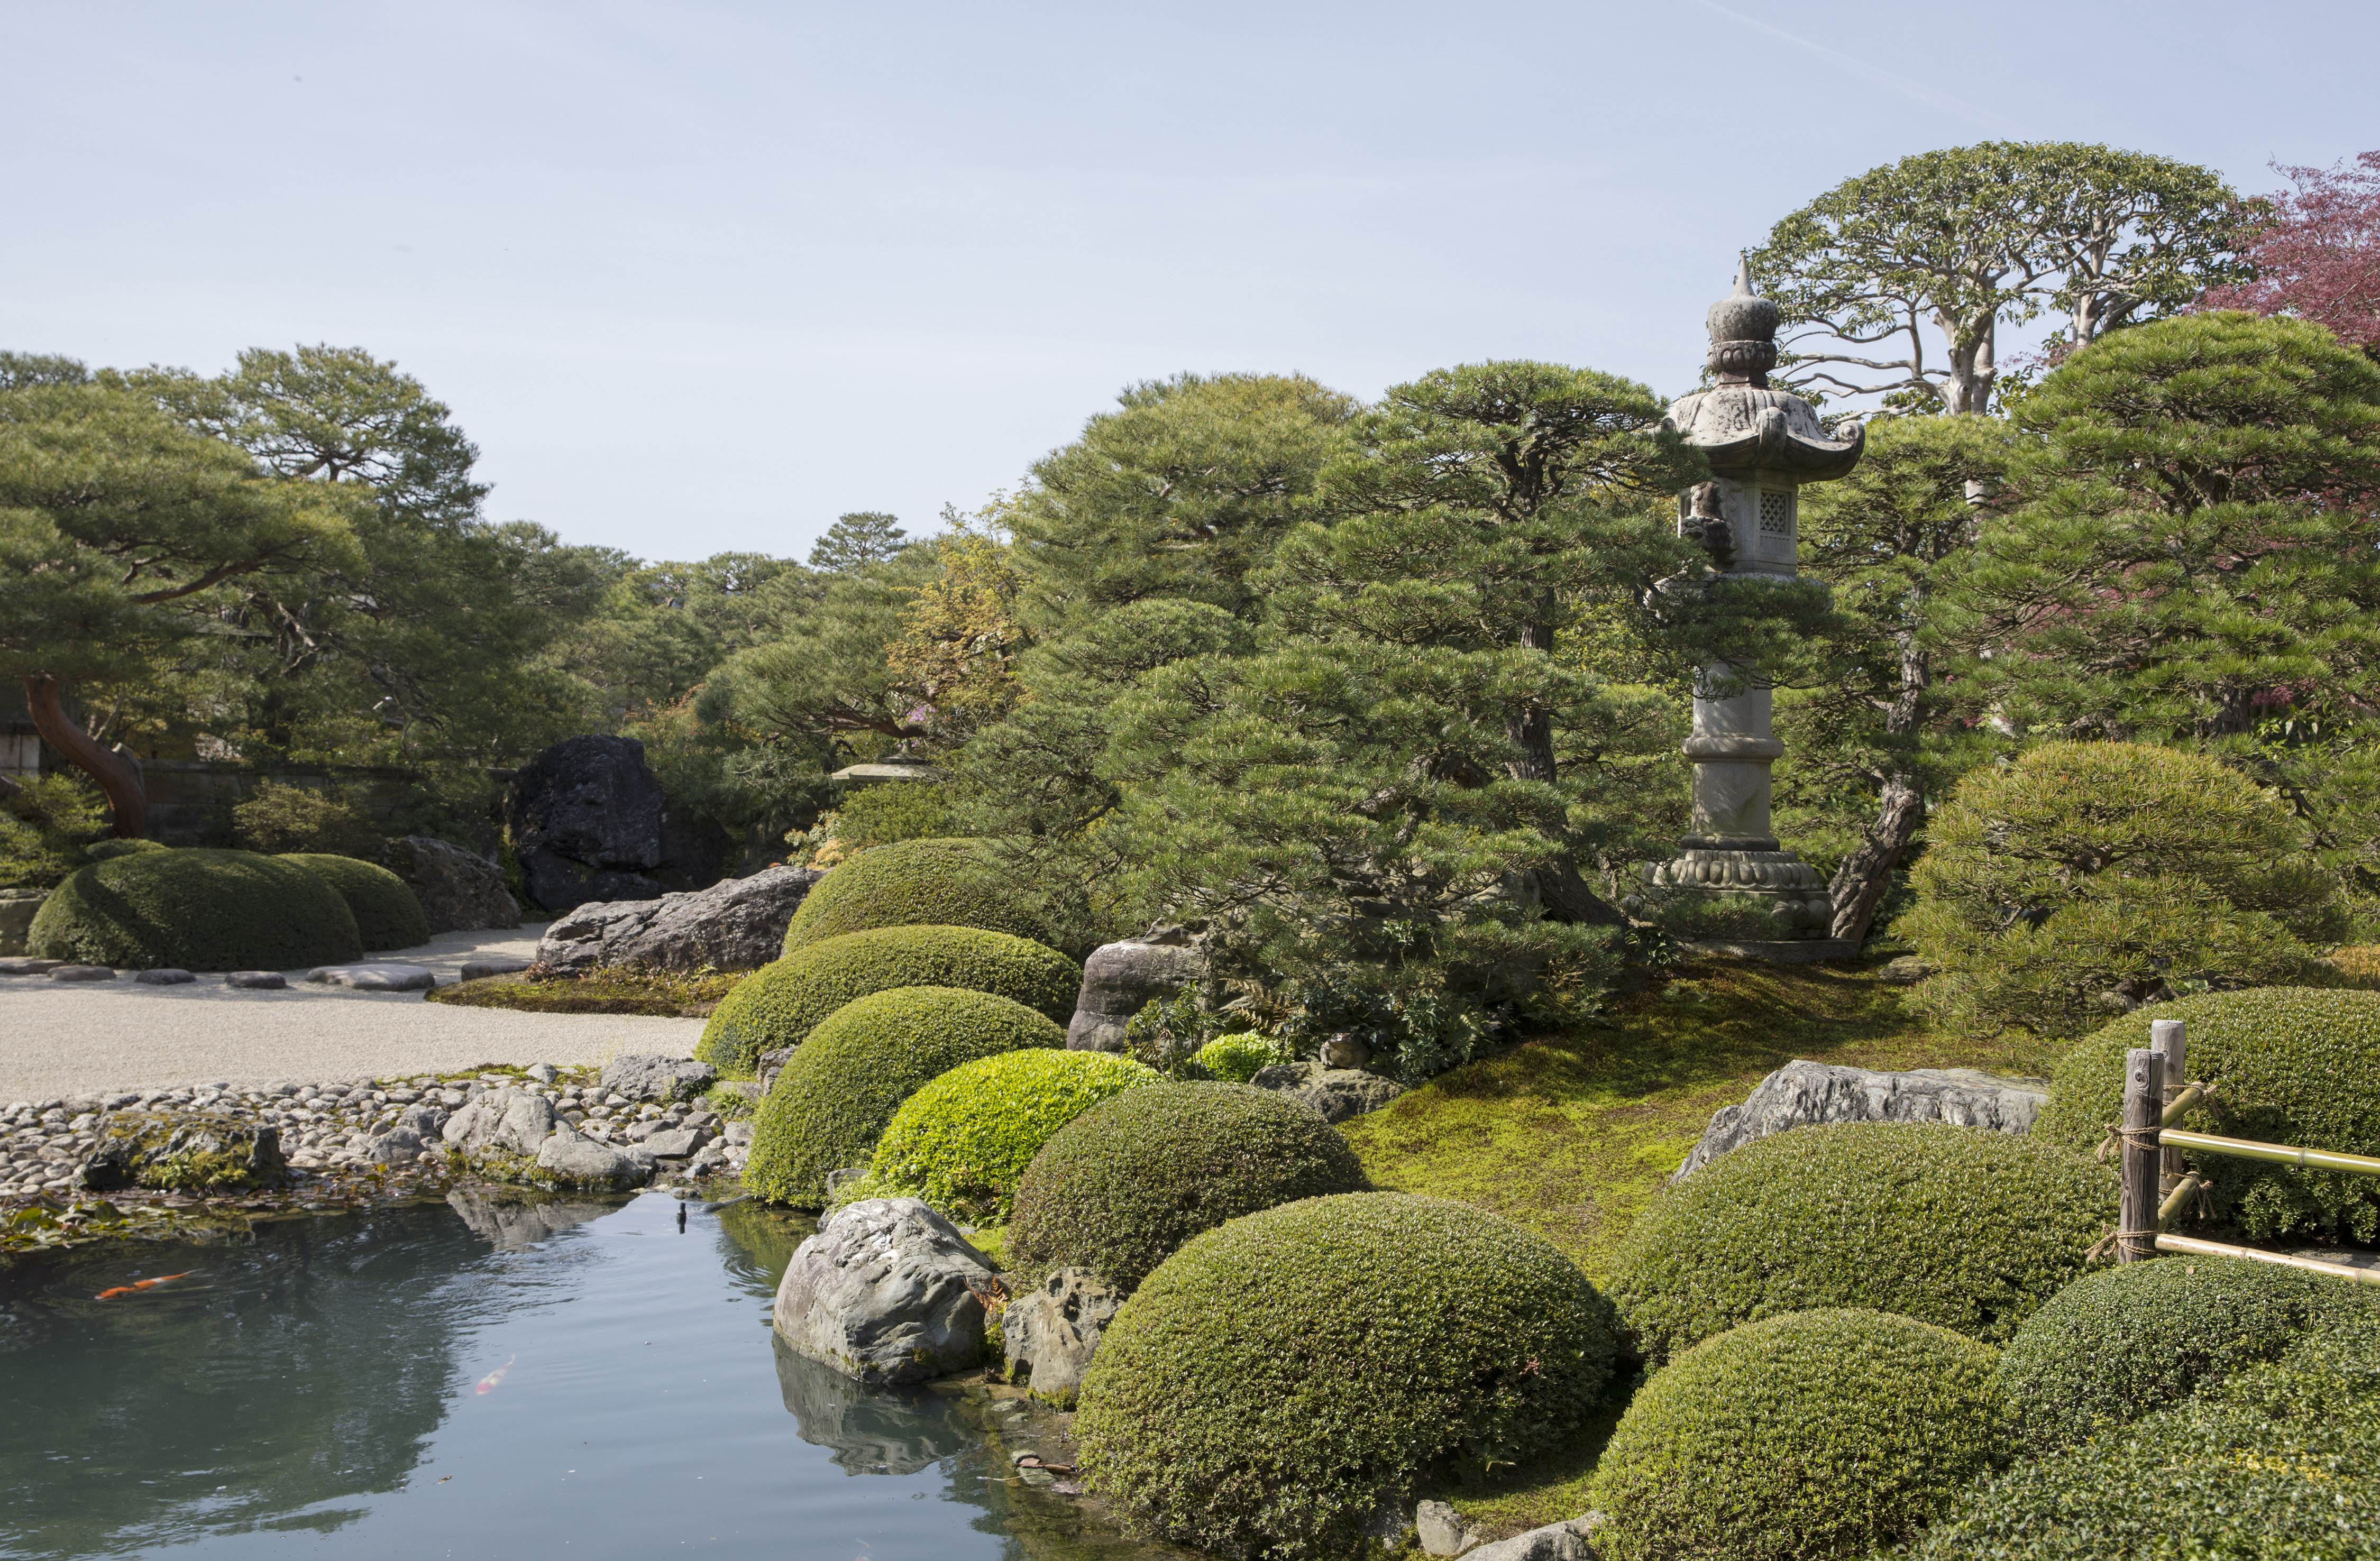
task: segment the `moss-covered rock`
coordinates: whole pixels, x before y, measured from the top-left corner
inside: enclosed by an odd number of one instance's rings
[[[986,1057],[953,1069],[925,1084],[902,1104],[877,1143],[865,1189],[869,1196],[915,1196],[953,1216],[984,1223],[1004,1223],[1020,1176],[1050,1137],[1090,1107],[1112,1095],[1160,1083],[1163,1076],[1141,1064],[1112,1054],[1035,1048]]]
[[[2086,1275],[2054,1296],[2019,1328],[1998,1361],[1998,1376],[2027,1446],[2044,1451],[2061,1447],[2170,1406],[2249,1367],[2276,1360],[2314,1329],[2380,1316],[2380,1289],[2258,1262],[2192,1256],[2133,1264]]]
[[[799,1045],[817,1024],[844,1004],[873,993],[908,986],[952,986],[1005,996],[1062,1024],[1070,1015],[1081,983],[1081,966],[1056,950],[1012,935],[965,926],[893,926],[850,934],[807,946],[749,974],[722,999],[705,1029],[696,1055],[726,1072],[748,1073],[761,1051]]]
[[[215,1192],[250,1190],[279,1185],[288,1171],[275,1128],[220,1113],[161,1110],[115,1113],[104,1119],[80,1176],[84,1188],[103,1192],[137,1188],[185,1192]]]
[[[2149,1046],[2151,1021],[2172,1018],[2187,1023],[2189,1074],[2218,1084],[2215,1096],[2183,1126],[2218,1134],[2370,1156],[2380,1155],[2380,993],[2300,987],[2266,987],[2192,997],[2130,1014],[2078,1042],[2059,1062],[2037,1133],[2078,1150],[2092,1149],[2120,1113],[2125,1051]],[[2369,1243],[2380,1239],[2380,1180],[2275,1167],[2226,1157],[2205,1156],[2198,1164],[2212,1179],[2210,1196],[2218,1217],[2235,1222],[2258,1242],[2302,1230]]]
[[[758,1113],[744,1185],[766,1201],[813,1208],[822,1206],[828,1172],[866,1164],[894,1113],[919,1087],[950,1070],[979,1059],[1026,1047],[1063,1048],[1066,1035],[1055,1022],[1007,998],[950,987],[921,986],[878,992],[846,1004],[820,1023],[785,1063]]]
[[[287,968],[356,961],[363,950],[355,917],[340,895],[323,877],[294,863],[247,852],[185,849],[123,855],[79,869],[51,893],[33,921],[27,942],[35,956],[121,968],[178,967],[197,972]]]
[[[1869,1310],[1827,1309],[1773,1317],[1720,1334],[1685,1351],[1653,1377],[1632,1401],[1597,1465],[1594,1500],[1609,1519],[1594,1536],[1597,1551],[1610,1561],[1783,1561],[1865,1556],[1912,1538],[1974,1479],[2006,1458],[2010,1436],[2006,1411],[1992,1381],[1995,1350],[1963,1336],[1909,1318]]]
[[[1368,1185],[1360,1163],[1343,1137],[1311,1109],[1273,1092],[1227,1083],[1171,1083],[1125,1092],[1092,1107],[1049,1139],[1026,1169],[1017,1188],[1008,1238],[1009,1259],[1025,1285],[1037,1285],[1056,1268],[1085,1267],[1128,1292],[1186,1240],[1231,1219],[1306,1197],[1362,1191]]]
[[[1040,942],[1051,941],[1049,920],[1038,907],[990,858],[982,841],[959,837],[907,840],[867,850],[835,866],[808,892],[788,926],[783,944],[785,953],[855,932],[902,926],[955,926],[1002,932]]]
[[[314,853],[288,853],[277,858],[300,865],[321,876],[341,895],[356,920],[362,947],[367,951],[411,949],[430,942],[431,934],[426,914],[411,888],[387,869],[351,856]]]
[[[1646,1208],[1616,1255],[1609,1293],[1647,1357],[1658,1361],[1731,1327],[1769,1316],[1822,1308],[1863,1307],[1900,1313],[1997,1344],[2082,1269],[2085,1253],[2116,1215],[2114,1174],[2083,1156],[2029,1138],[1937,1123],[1875,1123],[1808,1127],[1757,1140],[1710,1163]]]
[[[1569,1440],[1605,1388],[1615,1348],[1609,1309],[1582,1273],[1542,1239],[1469,1204],[1372,1192],[1304,1200],[1236,1219],[1195,1238],[1152,1273],[1110,1325],[1084,1382],[1075,1428],[1087,1482],[1136,1531],[1207,1552],[1291,1561],[1356,1554],[1366,1520],[1390,1503],[1408,1511],[1421,1483],[1518,1462]]]

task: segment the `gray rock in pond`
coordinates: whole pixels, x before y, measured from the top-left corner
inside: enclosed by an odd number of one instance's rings
[[[492,958],[467,962],[459,967],[458,979],[465,982],[490,978],[494,976],[517,973],[529,969],[532,962],[516,958]]]
[[[193,983],[196,977],[188,971],[176,968],[162,967],[140,971],[133,977],[138,983],[155,986],[175,986]]]
[[[1356,1069],[1334,1069],[1312,1061],[1302,1063],[1271,1064],[1258,1071],[1249,1082],[1257,1087],[1278,1092],[1306,1105],[1333,1125],[1386,1106],[1405,1093],[1405,1086],[1393,1080]]]
[[[1471,1561],[1597,1561],[1597,1554],[1591,1542],[1592,1533],[1602,1522],[1602,1514],[1591,1512],[1581,1518],[1549,1525],[1468,1551]]]
[[[1063,1268],[1051,1275],[1038,1289],[1011,1302],[1002,1313],[1002,1325],[1008,1377],[1061,1410],[1071,1410],[1104,1331],[1125,1299],[1123,1292],[1087,1269]]]
[[[49,970],[46,974],[50,980],[63,982],[91,982],[115,979],[115,972],[108,966],[85,964],[59,964]]]
[[[427,1146],[423,1134],[412,1127],[400,1124],[374,1140],[367,1152],[366,1158],[372,1163],[392,1165],[412,1163]]]
[[[427,967],[405,963],[374,962],[315,967],[305,977],[310,983],[336,986],[361,991],[402,992],[431,989],[436,984],[435,974]]]
[[[552,1105],[543,1096],[507,1087],[468,1103],[444,1120],[440,1135],[448,1146],[472,1156],[496,1152],[525,1156],[537,1154],[555,1127]]]
[[[864,1199],[833,1215],[796,1250],[777,1291],[772,1318],[778,1333],[795,1350],[871,1386],[919,1382],[978,1365],[983,1356],[986,1317],[982,1298],[998,1278],[992,1265],[949,1222],[917,1198]]]
[[[228,973],[225,975],[225,986],[237,989],[266,990],[285,990],[288,986],[285,978],[281,973],[266,971],[244,971]]]
[[[716,1071],[706,1063],[687,1059],[675,1059],[655,1054],[630,1054],[613,1059],[602,1070],[601,1085],[632,1100],[669,1101],[692,1099],[705,1093],[717,1079]]]
[[[779,866],[696,891],[666,894],[659,898],[581,903],[547,927],[537,952],[540,964],[576,973],[601,965],[632,965],[680,971],[756,969],[782,956],[786,926],[812,886],[825,875],[814,870]]]
[[[640,1168],[632,1157],[579,1134],[565,1125],[549,1136],[537,1151],[535,1164],[556,1180],[577,1187],[624,1190],[642,1185],[650,1177],[650,1168]]]
[[[64,962],[55,960],[24,957],[0,959],[0,975],[17,976],[27,975],[44,975],[60,966]]]
[[[1121,1052],[1125,1049],[1128,1022],[1152,998],[1173,997],[1196,976],[1200,957],[1190,948],[1129,940],[1100,946],[1087,958],[1076,1009],[1068,1026],[1069,1049]]]
[[[1811,1125],[1860,1121],[1942,1122],[2013,1133],[2029,1132],[2046,1098],[2047,1081],[1998,1077],[1965,1069],[1888,1072],[1797,1059],[1764,1078],[1743,1103],[1718,1109],[1699,1143],[1670,1181],[1674,1184],[1725,1153],[1771,1134]]]
[[[443,841],[427,837],[410,836],[389,841],[379,853],[379,862],[409,886],[421,904],[432,935],[455,931],[510,928],[520,926],[520,908],[505,887],[502,867],[492,861]]]

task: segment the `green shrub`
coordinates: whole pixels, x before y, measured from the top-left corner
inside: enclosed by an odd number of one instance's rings
[[[1609,1522],[1595,1534],[1596,1549],[1608,1561],[1782,1561],[1859,1555],[1911,1539],[1973,1480],[2005,1458],[2010,1431],[1992,1378],[1994,1349],[1949,1330],[1888,1313],[1852,1309],[1801,1312],[1746,1325],[1697,1344],[1653,1376],[1629,1405],[1598,1464],[1593,1491]]]
[[[143,838],[119,838],[98,841],[85,848],[81,855],[86,861],[96,862],[112,860],[123,856],[172,849],[162,842]]]
[[[1291,1047],[1277,1040],[1256,1033],[1239,1033],[1217,1036],[1196,1050],[1192,1059],[1216,1079],[1228,1083],[1245,1083],[1266,1066],[1293,1060]]]
[[[319,874],[340,894],[355,918],[364,950],[410,950],[429,942],[431,936],[426,914],[411,887],[386,868],[347,855],[293,852],[279,857]]]
[[[851,934],[807,946],[751,974],[722,999],[706,1027],[696,1055],[726,1071],[748,1072],[761,1051],[798,1045],[818,1023],[846,1003],[872,993],[905,986],[954,986],[1008,997],[1063,1024],[1070,1018],[1080,986],[1082,968],[1065,956],[1036,942],[997,932],[953,926],[890,927]]]
[[[892,926],[932,925],[978,927],[1045,942],[1050,937],[1045,918],[990,863],[979,841],[961,839],[918,839],[869,850],[837,865],[808,892],[788,926],[783,946],[785,953],[853,932]]]
[[[1075,1428],[1087,1482],[1136,1531],[1213,1554],[1297,1560],[1354,1553],[1366,1519],[1391,1501],[1410,1513],[1416,1487],[1514,1464],[1572,1439],[1605,1387],[1615,1349],[1609,1310],[1585,1276],[1537,1236],[1472,1205],[1388,1192],[1306,1199],[1232,1220],[1193,1240],[1151,1273],[1111,1324],[1084,1383]]]
[[[47,898],[32,921],[28,948],[40,957],[129,968],[182,967],[197,972],[291,968],[356,960],[362,951],[356,920],[335,889],[322,877],[298,865],[252,853],[188,848],[125,855],[79,869]]]
[[[846,788],[837,805],[835,835],[847,853],[864,853],[917,839],[947,836],[950,828],[948,787],[935,782],[894,781],[872,783]]]
[[[1276,1093],[1229,1083],[1169,1083],[1123,1093],[1087,1110],[1046,1143],[1018,1182],[1009,1237],[1012,1263],[1026,1284],[1038,1284],[1058,1267],[1087,1267],[1128,1291],[1192,1236],[1242,1216],[1306,1197],[1362,1191],[1368,1185],[1360,1162],[1342,1136],[1312,1110]]]
[[[917,1196],[947,1214],[984,1223],[1003,1221],[1022,1172],[1053,1134],[1097,1103],[1122,1092],[1156,1083],[1162,1076],[1130,1059],[1103,1053],[1036,1048],[991,1056],[960,1065],[928,1083],[902,1104],[877,1144],[868,1180],[870,1196]]]
[[[241,847],[266,854],[322,853],[361,857],[374,853],[385,838],[363,813],[326,790],[267,780],[259,785],[255,796],[232,807],[235,834]]]
[[[2289,1561],[2368,1555],[2380,1522],[2380,1327],[2367,1321],[2310,1334],[2279,1362],[2251,1368],[2177,1406],[2040,1460],[2019,1465],[1970,1493],[1959,1510],[1929,1532],[1914,1554],[1925,1561],[2107,1561],[2111,1556],[2221,1557],[2228,1561]]]
[[[78,776],[54,773],[0,790],[0,889],[49,889],[88,861],[85,846],[107,834],[110,812],[96,787]]]
[[[1997,1344],[2082,1270],[2085,1253],[2116,1214],[2114,1174],[2069,1150],[2020,1136],[1937,1123],[1868,1122],[1802,1128],[1758,1140],[1710,1162],[1646,1208],[1617,1252],[1609,1293],[1648,1357],[1658,1360],[1747,1321],[1818,1308],[1863,1307],[1897,1313]]]
[[[2380,1291],[2331,1277],[2247,1260],[2196,1257],[2138,1263],[2085,1276],[2053,1297],[2018,1329],[1998,1365],[2001,1388],[2019,1416],[2021,1436],[2029,1446],[2050,1451],[2174,1404],[2250,1366],[2277,1359],[2311,1329],[2380,1313]]]
[[[2186,1022],[2190,1076],[2219,1084],[2216,1095],[2182,1126],[2225,1135],[2371,1156],[2380,1155],[2380,993],[2277,987],[2194,997],[2122,1018],[2074,1046],[2058,1063],[2038,1134],[2077,1149],[2091,1150],[2120,1114],[2125,1050],[2148,1046],[2152,1019]],[[2370,1178],[2265,1166],[2225,1156],[2202,1156],[2200,1167],[2213,1180],[2209,1198],[2218,1217],[2235,1222],[2257,1241],[2302,1229],[2369,1242],[2380,1236],[2380,1183]]]
[[[2281,803],[2239,773],[2202,755],[2123,744],[2048,743],[2007,766],[1973,770],[1927,819],[1927,850],[1912,872],[1916,907],[1894,926],[1937,971],[1916,996],[1939,1019],[1957,1027],[1988,1031],[2013,1023],[2046,1035],[2075,1035],[2129,1006],[2192,990],[2301,979],[2313,963],[2308,941],[2336,940],[2346,926],[2331,877],[2304,856],[2304,828]]]
[[[759,1111],[744,1185],[765,1200],[810,1207],[823,1204],[827,1172],[865,1164],[897,1109],[920,1086],[962,1063],[1025,1047],[1063,1048],[1066,1035],[1053,1021],[1007,998],[949,987],[921,986],[892,989],[856,999],[823,1020],[786,1061]]]

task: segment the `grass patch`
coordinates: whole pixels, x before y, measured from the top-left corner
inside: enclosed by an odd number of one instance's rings
[[[433,988],[424,995],[429,1001],[460,1006],[540,1012],[704,1018],[748,972],[679,973],[636,967],[597,967],[581,974],[530,971]]]

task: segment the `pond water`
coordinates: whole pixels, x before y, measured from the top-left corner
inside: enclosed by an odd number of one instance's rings
[[[977,1386],[875,1394],[775,1346],[768,1305],[802,1227],[747,1204],[714,1209],[652,1193],[623,1202],[517,1203],[458,1196],[450,1204],[262,1223],[239,1245],[114,1243],[23,1258],[0,1270],[0,1556],[550,1556],[626,1557],[705,1550],[857,1561],[1126,1561],[1184,1554],[1120,1541],[1074,1502],[1017,1482],[1010,1460],[1050,1424]],[[177,1272],[188,1277],[102,1301],[98,1292]]]

